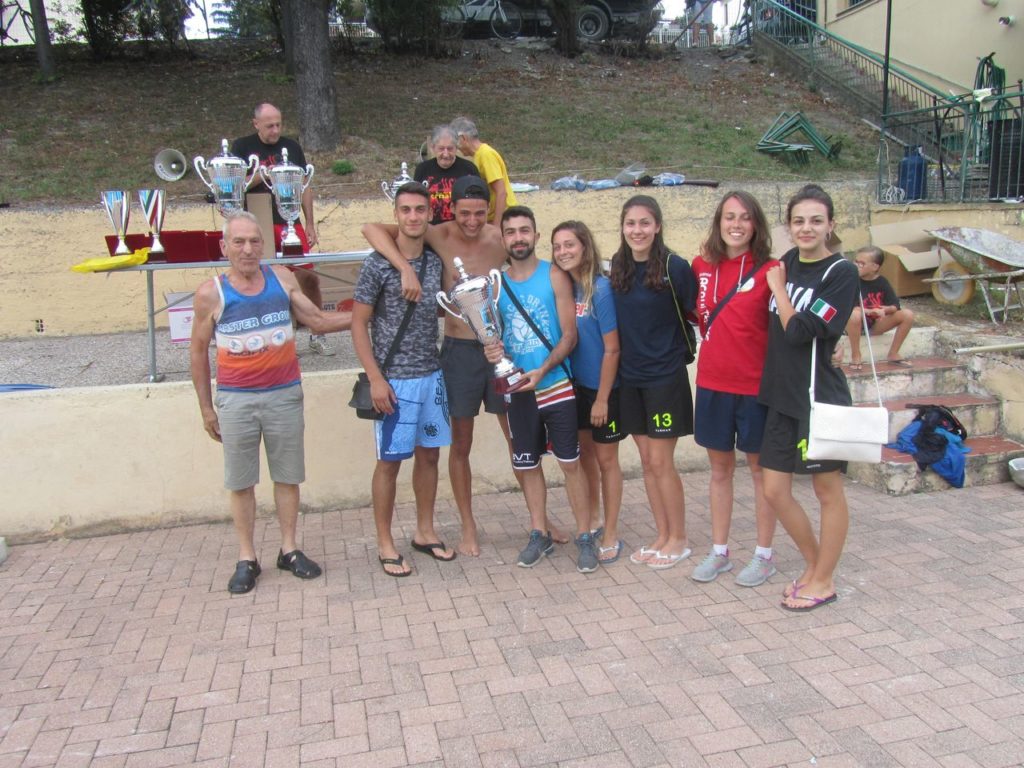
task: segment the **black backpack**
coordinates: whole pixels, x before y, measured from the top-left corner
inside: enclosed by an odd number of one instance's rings
[[[964,440],[968,437],[966,429],[948,407],[941,405],[908,403],[907,408],[917,409],[917,414],[914,420],[923,422],[922,426],[927,428],[931,431],[940,427]]]

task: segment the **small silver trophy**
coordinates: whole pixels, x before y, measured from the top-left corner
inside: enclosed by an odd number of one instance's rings
[[[150,249],[151,254],[164,254],[164,248],[159,238],[163,224],[165,209],[165,192],[161,189],[143,189],[138,191],[140,205],[148,222],[152,238],[152,243]]]
[[[401,162],[401,173],[390,182],[384,181],[381,182],[381,187],[384,194],[388,200],[394,202],[398,189],[405,184],[414,180],[408,173],[408,164],[405,162]],[[427,184],[424,180],[423,185],[427,188]]]
[[[194,158],[194,167],[201,180],[213,192],[218,210],[225,216],[234,211],[244,208],[244,194],[256,175],[260,159],[255,155],[250,155],[247,161],[230,153],[227,139],[222,139],[222,153],[212,158],[207,162],[201,155]]]
[[[295,222],[300,217],[303,194],[308,187],[314,174],[314,166],[308,163],[304,169],[289,162],[287,148],[281,148],[282,159],[281,163],[270,168],[262,165],[259,169],[262,180],[272,191],[278,212],[287,223],[287,228],[281,242],[282,253],[286,247],[301,247],[302,243],[295,230]]]
[[[126,191],[103,191],[101,195],[102,204],[115,231],[118,241],[114,255],[121,255],[130,254],[131,250],[125,241],[130,215],[130,194]]]
[[[436,295],[436,300],[443,309],[453,316],[466,322],[479,341],[485,345],[501,338],[501,319],[497,304],[500,293],[501,273],[493,268],[487,276],[470,276],[466,273],[462,260],[455,256],[453,263],[460,276],[448,294],[440,290]],[[501,394],[513,392],[528,382],[523,371],[505,356],[494,367],[496,390]]]

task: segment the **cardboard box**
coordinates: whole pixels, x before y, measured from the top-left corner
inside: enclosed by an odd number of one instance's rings
[[[941,261],[934,238],[925,230],[937,229],[941,225],[936,218],[927,217],[907,220],[892,224],[869,226],[871,243],[881,249],[886,257],[879,273],[889,281],[897,295],[901,297],[931,293],[931,284],[923,282],[925,278],[930,278]]]
[[[264,242],[264,257],[273,257],[275,250],[275,241],[272,208],[274,195],[266,193],[247,193],[245,199],[246,210],[253,214],[259,223]]]
[[[773,227],[771,231],[772,246],[771,257],[775,259],[779,259],[787,252],[793,248],[794,244],[789,233],[788,225],[784,224],[780,224]],[[842,252],[842,241],[834,231],[828,245],[832,253]]]
[[[358,276],[362,263],[321,264],[316,267],[320,277],[320,283],[323,305],[323,309],[327,311],[335,311],[339,305],[343,305],[342,309],[350,309]]]
[[[177,345],[187,344],[190,342],[194,315],[193,304],[193,292],[168,292],[164,295],[168,306],[167,310],[171,343]]]

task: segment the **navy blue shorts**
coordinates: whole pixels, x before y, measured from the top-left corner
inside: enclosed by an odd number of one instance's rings
[[[764,431],[767,407],[759,403],[756,395],[742,395],[717,391],[699,387],[696,392],[694,437],[697,444],[708,449],[727,452],[737,449],[745,453],[760,454]]]
[[[673,380],[653,386],[632,386],[624,384],[619,387],[620,417],[623,433],[631,435],[645,435],[652,438],[676,438],[693,433],[693,404],[687,371],[684,366]]]
[[[577,384],[575,388],[576,392],[576,404],[578,427],[579,431],[590,430],[595,443],[614,443],[625,439],[625,434],[622,430],[619,412],[619,392],[617,387],[610,392],[608,400],[608,421],[604,426],[596,427],[591,424],[591,410],[598,391]]]
[[[515,392],[509,395],[508,420],[512,450],[512,463],[515,470],[528,470],[538,467],[544,454],[550,451],[561,462],[577,461],[580,453],[577,425],[575,400],[564,400],[541,408],[537,406],[535,391],[523,392]]]
[[[809,422],[789,416],[769,408],[765,424],[765,435],[758,462],[762,468],[792,474],[813,474],[834,471],[846,471],[847,461],[811,460],[806,458],[807,436],[809,432]]]

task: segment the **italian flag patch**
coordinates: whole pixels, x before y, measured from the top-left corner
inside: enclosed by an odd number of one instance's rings
[[[811,312],[822,319],[827,323],[837,314],[837,310],[833,306],[821,299],[817,299],[810,308]]]

